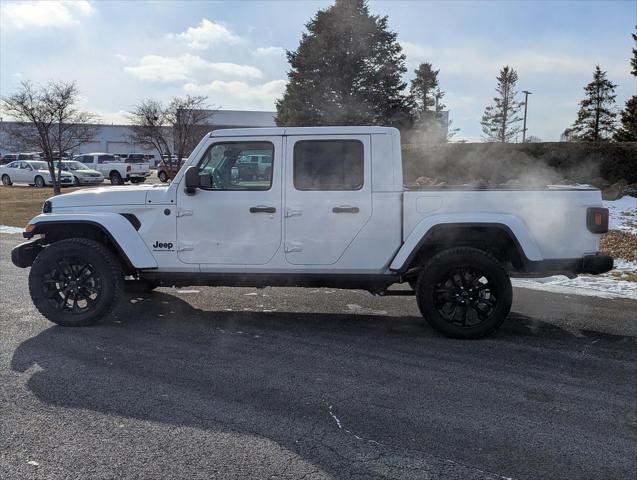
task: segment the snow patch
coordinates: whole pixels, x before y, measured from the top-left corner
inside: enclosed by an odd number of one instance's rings
[[[621,275],[625,273],[637,274],[637,261],[627,261],[616,258],[614,270],[600,275],[581,275],[573,280],[561,275],[542,278],[528,279],[512,279],[512,283],[516,287],[566,294],[593,296],[604,298],[627,298],[637,300],[637,282],[621,280]]]
[[[620,199],[612,201],[603,201],[604,207],[609,209],[610,216],[609,227],[610,230],[618,230],[637,235],[637,198],[629,196],[625,196]]]
[[[20,227],[14,227],[10,226],[0,225],[0,233],[15,234],[21,234],[24,230],[24,228]]]

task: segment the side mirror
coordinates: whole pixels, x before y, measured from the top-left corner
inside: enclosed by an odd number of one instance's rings
[[[199,186],[199,170],[197,166],[191,166],[186,169],[185,174],[185,188],[184,190],[187,195],[194,195],[196,192],[196,190]]]

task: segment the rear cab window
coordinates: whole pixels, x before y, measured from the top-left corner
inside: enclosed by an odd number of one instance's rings
[[[363,187],[364,179],[364,148],[362,142],[358,140],[302,140],[294,143],[293,160],[293,180],[295,189],[303,191],[336,191],[359,190]]]

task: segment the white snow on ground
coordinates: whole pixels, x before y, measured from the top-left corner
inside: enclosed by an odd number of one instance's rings
[[[22,227],[14,227],[10,226],[0,225],[0,233],[15,234],[19,234],[23,232],[24,228]]]
[[[609,209],[610,217],[609,230],[619,230],[637,235],[637,198],[629,196],[625,196],[620,199],[613,201],[603,201],[604,207]]]
[[[512,279],[512,283],[516,287],[547,291],[556,293],[602,297],[607,298],[627,298],[637,300],[637,283],[620,279],[622,273],[628,273],[637,274],[637,261],[628,262],[620,259],[616,259],[614,269],[610,272],[600,275],[581,275],[574,279],[570,279],[564,276],[555,276],[533,279]]]

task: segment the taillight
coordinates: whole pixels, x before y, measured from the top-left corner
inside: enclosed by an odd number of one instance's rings
[[[597,233],[599,234],[608,232],[609,222],[609,211],[607,208],[591,207],[587,209],[586,224],[589,231],[593,233]]]
[[[127,165],[127,167],[126,171],[129,172],[131,171],[131,165]]]

